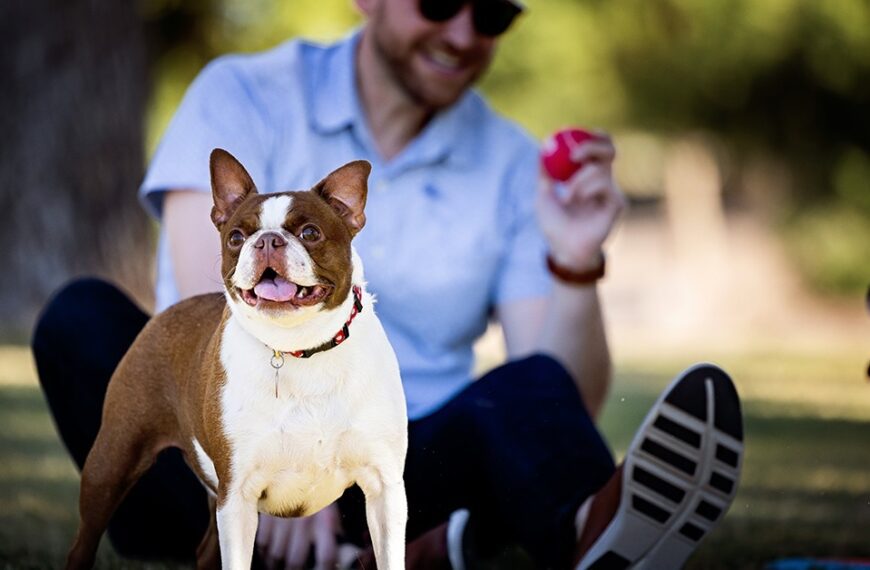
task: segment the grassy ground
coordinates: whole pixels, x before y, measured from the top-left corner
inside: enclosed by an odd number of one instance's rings
[[[689,564],[689,568],[761,568],[767,561],[786,556],[870,557],[870,387],[864,380],[865,354],[806,355],[769,353],[738,356],[721,355],[716,361],[732,372],[745,403],[747,445],[744,476],[736,501],[721,527],[706,540]],[[0,347],[0,568],[58,568],[74,530],[78,476],[60,444],[35,381],[27,351],[20,348]],[[618,363],[616,380],[601,426],[616,455],[621,455],[651,402],[673,374],[695,359],[688,355],[680,358],[660,358]],[[104,542],[98,566],[113,568],[167,568],[163,565],[130,563],[119,560]]]

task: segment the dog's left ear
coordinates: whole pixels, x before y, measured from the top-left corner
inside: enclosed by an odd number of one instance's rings
[[[367,182],[371,169],[371,164],[363,160],[356,160],[336,169],[311,189],[324,199],[342,219],[353,237],[362,229],[365,224],[366,219],[364,211],[367,195]]]

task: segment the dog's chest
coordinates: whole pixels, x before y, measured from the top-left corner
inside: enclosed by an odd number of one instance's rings
[[[243,494],[247,500],[257,501],[260,511],[287,516],[300,516],[313,513],[334,501],[357,480],[360,471],[373,459],[365,454],[372,437],[367,431],[370,422],[361,420],[360,409],[365,407],[354,387],[360,385],[357,371],[335,354],[321,354],[319,359],[289,360],[277,371],[271,367],[269,356],[250,346],[238,351],[239,343],[226,346],[223,360],[227,377],[221,393],[221,428],[227,444],[231,468],[229,473],[214,476],[229,479],[228,492]]]
[[[380,328],[365,321],[372,313],[363,313],[354,324],[354,340],[308,359],[285,358],[277,373],[272,367],[272,354],[266,345],[244,332],[232,317],[227,321],[221,341],[220,362],[224,373],[213,380],[218,383],[219,413],[204,418],[207,441],[192,441],[200,473],[209,488],[221,497],[238,496],[246,502],[256,502],[261,511],[284,515],[308,515],[334,502],[352,483],[380,484],[383,469],[401,469],[406,438],[405,405],[396,362]]]
[[[233,408],[231,404],[225,406],[224,424],[231,451],[234,485],[242,492],[257,497],[261,510],[275,514],[298,516],[312,513],[334,501],[352,483],[360,461],[357,451],[363,443],[360,432],[352,426],[350,413],[342,398],[336,395],[301,398],[266,398]]]

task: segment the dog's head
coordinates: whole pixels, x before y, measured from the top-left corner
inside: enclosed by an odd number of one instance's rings
[[[255,318],[294,324],[323,309],[333,309],[341,305],[350,292],[353,268],[350,242],[365,223],[364,209],[367,193],[367,179],[372,166],[366,161],[354,161],[335,170],[310,190],[260,195],[247,171],[232,155],[220,148],[211,153],[210,167],[214,204],[211,217],[220,234],[222,245],[222,274],[228,298],[234,309]]]

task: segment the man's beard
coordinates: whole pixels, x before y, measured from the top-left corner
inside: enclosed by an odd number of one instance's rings
[[[482,67],[462,85],[445,94],[433,93],[431,89],[427,90],[425,85],[413,68],[412,58],[419,51],[416,45],[407,50],[395,49],[390,49],[390,38],[374,33],[374,47],[377,54],[386,67],[386,71],[396,86],[415,104],[435,112],[448,107],[457,102],[462,96],[477,80],[486,66]]]

